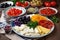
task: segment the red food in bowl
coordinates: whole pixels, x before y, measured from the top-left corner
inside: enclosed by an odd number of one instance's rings
[[[27,7],[29,6],[29,2],[27,1],[23,2],[25,3],[20,2],[16,2],[15,6],[16,4],[16,6]]]
[[[51,4],[51,6],[56,6],[57,5],[56,1],[52,1]]]
[[[25,1],[24,5],[27,6],[29,5],[29,2],[27,1]]]
[[[7,15],[10,16],[19,16],[22,12],[23,11],[18,9],[12,8],[9,10],[8,9]]]
[[[51,6],[50,2],[44,2],[44,4],[46,7],[50,7]]]
[[[56,11],[50,8],[47,8],[43,9],[39,11],[40,13],[40,14],[48,16],[54,15],[56,12]]]
[[[54,25],[51,21],[47,20],[41,20],[40,22],[39,20],[39,25],[40,25],[46,28],[51,29],[53,26]]]
[[[22,3],[20,2],[16,2],[16,6],[21,6]]]

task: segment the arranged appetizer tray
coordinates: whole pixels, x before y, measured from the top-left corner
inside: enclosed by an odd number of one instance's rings
[[[54,29],[54,24],[51,20],[44,16],[42,16],[38,14],[30,14],[32,15],[27,15],[20,17],[13,21],[14,25],[12,28],[13,31],[19,35],[30,38],[39,38],[47,35],[51,33]],[[12,23],[12,25],[13,25],[13,24]]]

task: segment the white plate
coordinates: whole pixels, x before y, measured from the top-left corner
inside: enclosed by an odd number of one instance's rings
[[[18,16],[22,15],[26,13],[26,9],[24,7],[12,6],[14,7],[9,7],[4,10],[3,13],[7,16],[8,16],[7,13],[9,10],[9,9],[14,8],[21,10],[22,10],[22,13],[19,15]]]
[[[45,16],[47,15],[42,14],[40,11],[41,10],[46,9],[44,8],[49,8],[55,11],[55,14],[53,15],[57,14],[58,10],[56,8],[50,7],[43,7],[39,9],[39,15],[40,14]],[[50,14],[50,16],[51,16],[51,15]]]
[[[36,36],[28,36],[22,35],[16,31],[15,31],[13,27],[12,28],[13,31],[17,34],[24,37],[31,38],[38,38],[46,36],[50,34],[54,29],[54,24],[53,27],[52,27],[50,32],[47,34]],[[51,20],[47,18],[47,20],[48,20],[52,22]],[[29,16],[28,14],[27,16]],[[34,14],[33,13],[33,15],[34,15]],[[31,16],[31,15],[30,14],[30,16]]]

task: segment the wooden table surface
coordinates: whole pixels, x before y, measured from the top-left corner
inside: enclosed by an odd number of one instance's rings
[[[59,23],[57,23],[55,24],[55,28],[53,32],[47,36],[44,37],[37,40],[60,40],[60,6],[57,7],[57,8],[59,12],[58,11],[57,16],[59,19]],[[4,35],[1,36],[0,34],[0,40],[7,40],[9,38],[5,39],[3,39],[7,37]],[[59,5],[60,5],[60,2],[59,4],[60,0],[56,0]],[[0,0],[0,2],[2,1],[6,1],[4,0]],[[44,1],[45,1],[46,0],[44,0]]]

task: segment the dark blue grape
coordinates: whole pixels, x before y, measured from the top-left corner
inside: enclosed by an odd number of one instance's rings
[[[0,5],[0,8],[5,8],[11,6],[11,4],[5,3],[4,3]]]
[[[20,26],[21,24],[19,21],[15,21],[14,23],[15,25]]]
[[[23,16],[15,20],[15,24],[18,25],[23,24],[27,24],[30,20],[30,16]]]

